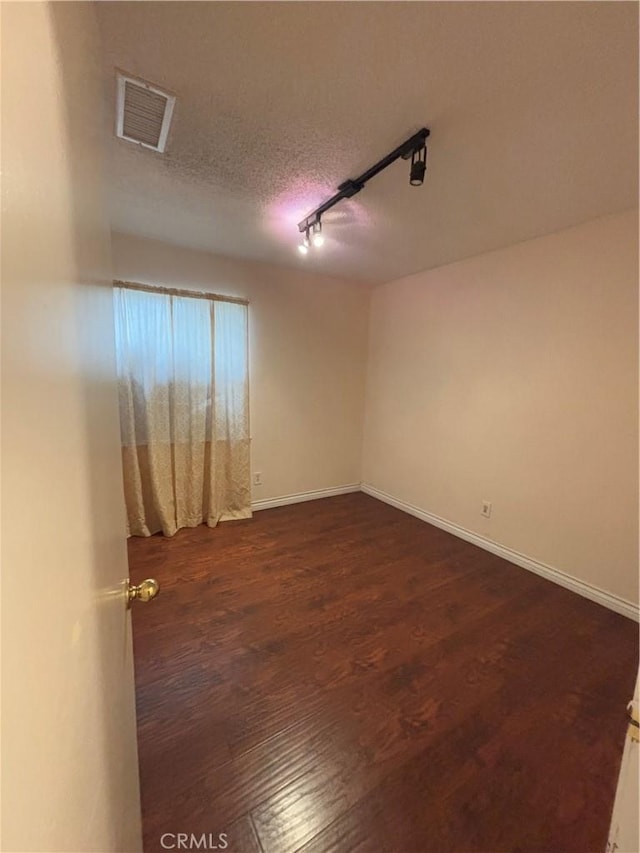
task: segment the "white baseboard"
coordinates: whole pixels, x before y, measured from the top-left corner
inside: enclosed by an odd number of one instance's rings
[[[267,509],[314,500],[322,498],[331,497],[360,491],[360,484],[356,483],[333,488],[315,490],[268,499],[252,501],[251,507],[253,511],[257,511]]]
[[[435,515],[423,510],[363,482],[360,489],[365,493],[496,555],[511,562],[520,567],[535,573],[553,582],[635,621],[640,621],[639,607],[631,602],[595,586],[580,580],[560,570],[547,565]]]

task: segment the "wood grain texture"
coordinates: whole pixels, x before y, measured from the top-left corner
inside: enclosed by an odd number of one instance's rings
[[[637,626],[629,620],[365,495],[351,494],[262,512],[247,521],[181,531],[173,538],[130,539],[131,576],[135,583],[150,575],[161,583],[161,593],[153,603],[134,607],[134,637],[145,851],[156,853],[162,832],[227,833],[230,853],[345,853],[352,850],[409,853],[527,851],[575,853],[604,850],[625,730],[625,705],[632,693],[637,663]]]

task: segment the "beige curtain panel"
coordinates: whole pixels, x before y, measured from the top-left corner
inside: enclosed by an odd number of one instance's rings
[[[160,531],[169,537],[180,528],[251,517],[248,356],[248,309],[246,304],[121,285],[115,287],[116,342],[125,494],[129,533],[145,537]]]

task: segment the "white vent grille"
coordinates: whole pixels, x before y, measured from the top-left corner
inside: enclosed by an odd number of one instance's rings
[[[117,82],[116,136],[159,152],[163,152],[165,148],[175,101],[175,97],[146,82],[118,73]]]

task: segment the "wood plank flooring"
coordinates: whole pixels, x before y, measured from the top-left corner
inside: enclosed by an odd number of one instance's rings
[[[161,594],[149,605],[134,604],[134,639],[145,853],[162,850],[162,833],[207,834],[210,846],[224,832],[230,853],[344,853],[348,851],[410,853],[516,852],[585,853],[605,848],[625,729],[625,707],[633,691],[638,649],[637,624],[361,493],[259,512],[253,520],[181,531],[173,538],[130,539],[130,565],[134,583],[152,575],[161,583]]]

